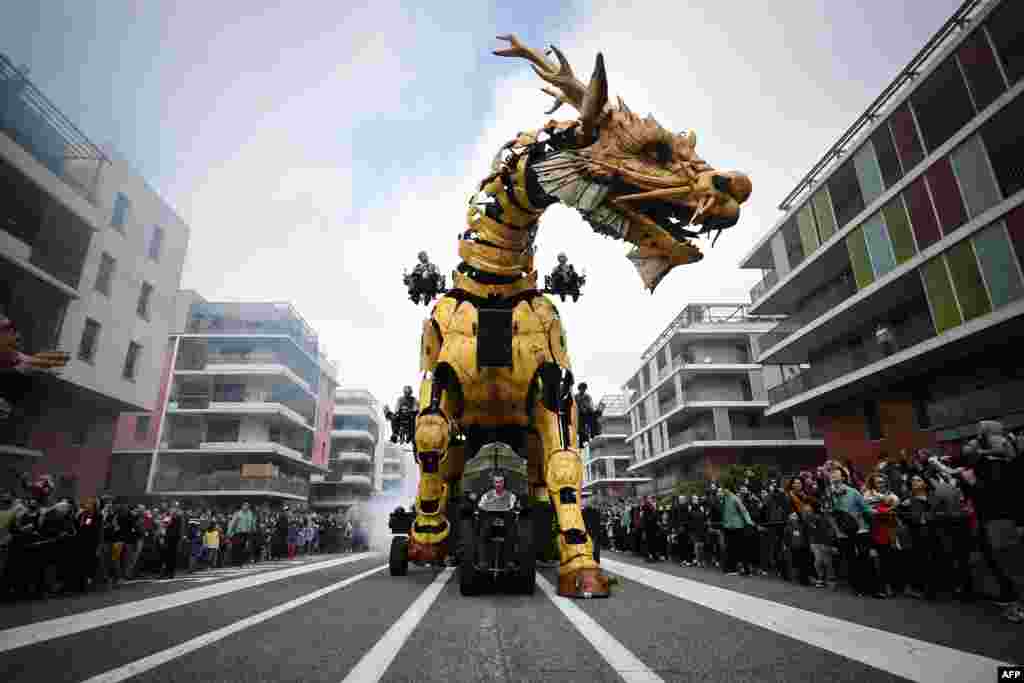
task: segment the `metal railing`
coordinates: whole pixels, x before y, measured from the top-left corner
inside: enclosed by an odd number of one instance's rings
[[[858,291],[851,275],[849,279],[840,279],[834,285],[807,299],[804,307],[794,313],[767,332],[758,336],[757,341],[762,353],[770,349],[813,321],[848,299]]]
[[[777,283],[779,278],[776,270],[769,270],[762,279],[751,288],[750,293],[751,303],[755,302]]]
[[[92,204],[97,205],[97,189],[103,165],[111,163],[108,157],[64,114],[4,55],[0,54],[0,132],[4,133],[80,195]]]
[[[233,492],[244,491],[290,494],[305,497],[309,496],[309,482],[291,478],[280,477],[263,479],[243,478],[237,472],[219,472],[206,475],[161,472],[156,475],[153,488],[157,491],[229,491]]]

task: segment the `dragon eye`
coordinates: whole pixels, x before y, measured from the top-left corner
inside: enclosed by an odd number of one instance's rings
[[[663,165],[668,163],[672,158],[672,147],[667,142],[659,141],[649,146],[648,151],[650,154],[658,163]]]

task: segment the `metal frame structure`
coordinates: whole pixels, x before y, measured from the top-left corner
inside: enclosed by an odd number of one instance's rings
[[[766,315],[764,316],[752,315],[747,312],[753,304],[713,303],[691,303],[684,307],[660,334],[641,356],[643,361],[649,360],[660,347],[671,338],[674,333],[695,324],[741,322],[775,322],[787,316]],[[697,311],[701,312],[699,316],[695,315]]]

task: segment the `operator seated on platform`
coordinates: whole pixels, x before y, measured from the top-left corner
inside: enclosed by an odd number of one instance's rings
[[[480,511],[496,513],[502,513],[502,517],[505,521],[505,531],[503,547],[504,557],[508,558],[512,543],[512,531],[510,527],[510,512],[516,508],[518,504],[517,496],[505,488],[505,479],[503,474],[497,472],[493,477],[493,487],[481,496],[477,505]],[[480,539],[481,544],[488,542],[489,525],[481,524],[479,527]]]
[[[397,399],[395,412],[399,414],[403,412],[415,412],[417,409],[417,403],[416,399],[413,395],[413,391],[411,386],[407,385],[403,389],[403,394]]]
[[[582,446],[596,434],[596,419],[597,413],[594,407],[593,400],[587,392],[588,385],[580,382],[578,391],[575,397],[579,422],[579,439]]]
[[[576,277],[576,273],[572,264],[568,263],[567,256],[564,252],[557,255],[558,264],[553,270],[551,274],[552,288],[557,291],[568,288],[571,283]]]
[[[428,254],[424,251],[420,251],[418,255],[419,263],[413,268],[413,276],[425,280],[438,277],[439,272],[436,266],[429,261]]]

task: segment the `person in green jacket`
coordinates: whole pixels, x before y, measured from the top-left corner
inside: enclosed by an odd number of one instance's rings
[[[249,540],[255,525],[254,516],[247,501],[242,506],[231,518],[228,529],[228,535],[231,540],[231,546],[232,558],[236,566],[241,566],[248,561]]]
[[[722,503],[722,527],[726,542],[726,556],[725,569],[727,575],[735,575],[740,572],[746,576],[751,575],[749,563],[744,561],[749,554],[745,552],[748,535],[747,530],[755,526],[748,511],[742,502],[729,486],[723,485],[718,492]]]

